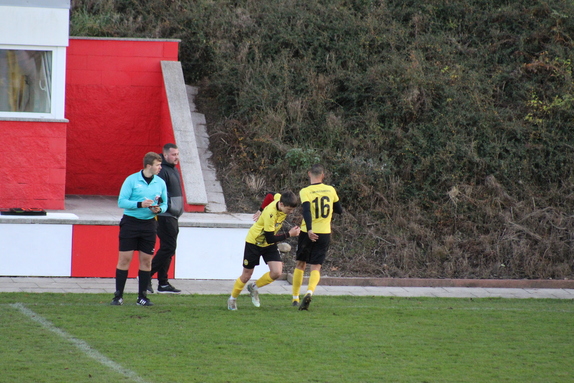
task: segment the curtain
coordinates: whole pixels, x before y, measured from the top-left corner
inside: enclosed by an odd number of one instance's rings
[[[51,113],[52,69],[52,51],[20,50],[6,50],[0,49],[0,111],[17,112]]]

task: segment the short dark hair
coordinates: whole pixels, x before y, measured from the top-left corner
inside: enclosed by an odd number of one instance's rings
[[[320,176],[320,175],[325,173],[325,168],[320,164],[315,164],[310,167],[309,172],[315,176]]]
[[[153,165],[154,161],[157,161],[162,162],[162,159],[160,155],[154,152],[148,152],[144,157],[143,161],[143,165],[145,169],[147,165]]]
[[[165,153],[169,151],[171,149],[178,149],[177,145],[172,143],[166,143],[163,147],[163,153]]]
[[[298,198],[296,194],[291,191],[284,191],[281,195],[280,200],[279,202],[283,203],[284,206],[291,207],[297,207],[298,205]]]

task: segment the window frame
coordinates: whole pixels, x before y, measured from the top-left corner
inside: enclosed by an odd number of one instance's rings
[[[46,113],[38,112],[24,112],[0,111],[0,119],[64,119],[65,101],[66,47],[52,46],[13,45],[4,44],[0,44],[0,50],[7,50],[49,51],[52,52],[52,70],[51,77],[52,91],[50,104],[51,104],[50,112]]]

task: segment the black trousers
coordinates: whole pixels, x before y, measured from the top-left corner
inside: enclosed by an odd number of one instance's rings
[[[168,271],[170,267],[172,259],[175,254],[177,245],[177,239],[179,232],[179,227],[177,218],[159,215],[161,216],[157,216],[158,221],[157,234],[160,240],[160,248],[156,253],[152,261],[151,276],[153,276],[157,271],[157,277],[160,286],[168,284]]]

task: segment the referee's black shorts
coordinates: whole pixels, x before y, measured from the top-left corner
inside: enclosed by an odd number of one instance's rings
[[[316,242],[312,242],[309,238],[307,232],[301,231],[298,240],[298,246],[296,254],[296,261],[303,261],[309,264],[317,264],[322,265],[326,257],[330,242],[330,234],[318,234],[318,238]]]
[[[157,222],[155,218],[144,220],[125,215],[124,214],[120,222],[119,243],[119,251],[131,251],[136,250],[148,254],[154,254],[155,250],[157,227]]]

